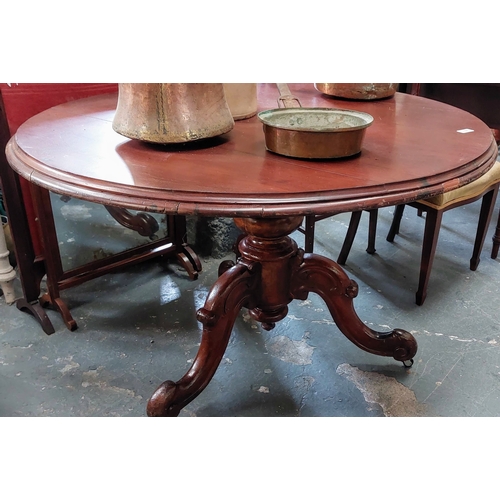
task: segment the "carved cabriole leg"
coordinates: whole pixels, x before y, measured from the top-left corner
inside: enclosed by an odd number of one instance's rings
[[[391,356],[400,361],[410,360],[416,353],[417,347],[415,339],[407,332],[400,330],[384,333],[375,332],[362,323],[353,309],[352,300],[357,295],[357,286],[336,263],[326,258],[304,253],[288,235],[299,227],[302,220],[301,216],[259,219],[248,218],[235,219],[235,223],[247,235],[239,240],[236,265],[229,261],[223,262],[219,269],[219,277],[209,294],[204,306],[198,312],[197,318],[203,325],[201,344],[192,366],[178,382],[168,381],[161,384],[148,402],[147,411],[148,416],[175,416],[207,386],[217,369],[226,349],[234,322],[241,308],[246,307],[253,318],[260,322],[265,329],[270,329],[288,314],[288,304],[294,299],[306,300],[309,292],[318,293],[325,301],[340,330],[354,343],[366,351],[383,356]]]
[[[352,342],[365,351],[382,356],[389,356],[399,361],[411,360],[417,352],[417,343],[413,336],[404,330],[396,329],[390,332],[377,332],[367,327],[358,317],[353,306],[353,299],[357,296],[358,287],[355,281],[351,280],[339,265],[327,258],[311,254],[306,254],[300,266],[294,274],[292,284],[292,294],[294,298],[301,298],[309,292],[314,292],[321,296],[327,305],[334,321],[342,333]]]
[[[219,365],[227,346],[234,323],[242,306],[250,306],[255,285],[259,277],[259,266],[248,266],[244,264],[237,264],[222,275],[211,289],[204,306],[197,312],[197,318],[204,326],[199,350],[190,369],[178,382],[168,381],[162,383],[147,403],[147,416],[177,416],[180,410],[201,393],[210,381]]]
[[[296,243],[287,236],[301,225],[302,217],[287,217],[276,219],[235,219],[235,224],[248,235],[239,239],[236,265],[231,267],[232,262],[223,262],[220,268],[220,276],[212,288],[204,305],[198,312],[198,320],[204,325],[200,347],[192,366],[186,374],[177,382],[167,381],[161,384],[150,399],[147,406],[147,416],[177,416],[182,408],[202,392],[213,376],[225,352],[236,317],[242,307],[248,308],[250,315],[262,323],[263,328],[271,329],[275,322],[285,317],[288,311],[287,305],[292,299],[290,292],[290,278],[293,273],[293,267],[298,265],[297,258],[299,252]]]

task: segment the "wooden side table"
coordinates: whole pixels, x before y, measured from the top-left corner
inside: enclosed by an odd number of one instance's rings
[[[266,151],[261,123],[256,117],[237,123],[232,131],[224,136],[189,147],[154,147],[118,136],[111,128],[115,100],[106,96],[85,99],[53,108],[27,121],[7,146],[7,157],[12,168],[30,182],[61,194],[131,209],[141,208],[166,214],[232,217],[245,235],[239,240],[235,262],[224,262],[219,269],[219,275],[197,317],[203,325],[201,343],[193,364],[180,380],[163,382],[148,401],[147,412],[149,416],[175,416],[207,386],[223,357],[234,322],[242,307],[267,330],[285,317],[291,300],[305,300],[311,291],[322,296],[339,330],[356,345],[367,352],[409,363],[417,351],[416,341],[410,333],[400,329],[384,332],[373,331],[356,314],[353,303],[359,289],[339,265],[325,257],[304,253],[289,235],[299,227],[305,215],[369,209],[404,203],[450,190],[470,182],[487,172],[495,162],[497,149],[490,130],[481,120],[459,109],[411,95],[399,94],[389,100],[373,102],[346,102],[322,96],[309,84],[290,86],[304,106],[349,108],[367,112],[374,116],[374,125],[368,129],[361,154],[352,158],[334,161],[306,161],[283,157]],[[277,90],[274,84],[259,85],[259,109],[276,107]]]
[[[34,315],[46,334],[54,333],[54,328],[43,307],[50,305],[59,311],[68,329],[73,330],[78,326],[61,295],[61,291],[107,273],[153,257],[175,254],[192,279],[196,279],[201,269],[201,262],[186,241],[186,224],[184,216],[167,216],[167,235],[145,244],[68,270],[63,269],[49,191],[36,185],[30,185],[28,181],[18,176],[8,165],[4,151],[10,137],[26,119],[57,104],[72,101],[79,98],[108,93],[116,100],[117,84],[23,84],[10,86],[0,83],[0,178],[7,207],[12,235],[16,249],[18,272],[23,289],[23,297],[16,301],[17,307]],[[124,226],[133,230],[146,237],[154,235],[158,230],[158,224],[152,216],[144,211],[134,214],[122,208],[108,206],[104,201],[103,205],[114,219]],[[40,286],[43,275],[47,275],[47,293],[40,297]]]

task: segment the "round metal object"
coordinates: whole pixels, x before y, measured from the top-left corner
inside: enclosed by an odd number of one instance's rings
[[[114,130],[123,136],[148,142],[164,144],[188,142],[218,136],[231,130],[234,126],[234,121],[225,98],[223,84],[185,83],[132,84],[124,83],[119,85],[119,94],[116,112],[112,124]]]
[[[263,122],[266,144],[266,148],[271,151],[286,156],[313,159],[329,159],[346,157],[354,155],[360,152],[366,129],[373,123],[373,117],[367,113],[349,110],[326,108],[279,108],[260,112],[257,117]]]
[[[325,94],[348,99],[361,100],[372,100],[386,98],[394,95],[397,89],[399,84],[395,83],[315,83],[314,85],[317,90]]]

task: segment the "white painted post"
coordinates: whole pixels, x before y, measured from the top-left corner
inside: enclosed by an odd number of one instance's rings
[[[13,283],[16,277],[16,273],[10,264],[8,259],[9,253],[6,243],[3,225],[0,229],[0,287],[2,290],[7,304],[12,304],[15,300],[15,295]]]

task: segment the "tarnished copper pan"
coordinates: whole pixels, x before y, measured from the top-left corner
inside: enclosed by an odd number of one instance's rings
[[[260,112],[257,117],[262,121],[265,135],[266,148],[272,152],[291,157],[313,159],[328,159],[352,156],[360,152],[366,128],[372,124],[374,118],[367,113],[356,111],[328,108],[302,108],[298,99],[292,96],[286,84],[277,84],[281,95],[278,102],[283,104],[285,108],[273,109]]]
[[[129,138],[137,139],[148,142],[165,144],[186,142],[209,138],[226,133],[234,127],[234,121],[225,98],[223,84],[187,83],[166,83],[130,84],[124,83],[119,85],[119,94],[117,107],[112,126],[115,131]]]
[[[314,85],[317,90],[325,94],[348,99],[361,100],[375,100],[389,97],[394,95],[398,87],[398,83],[315,83]]]

